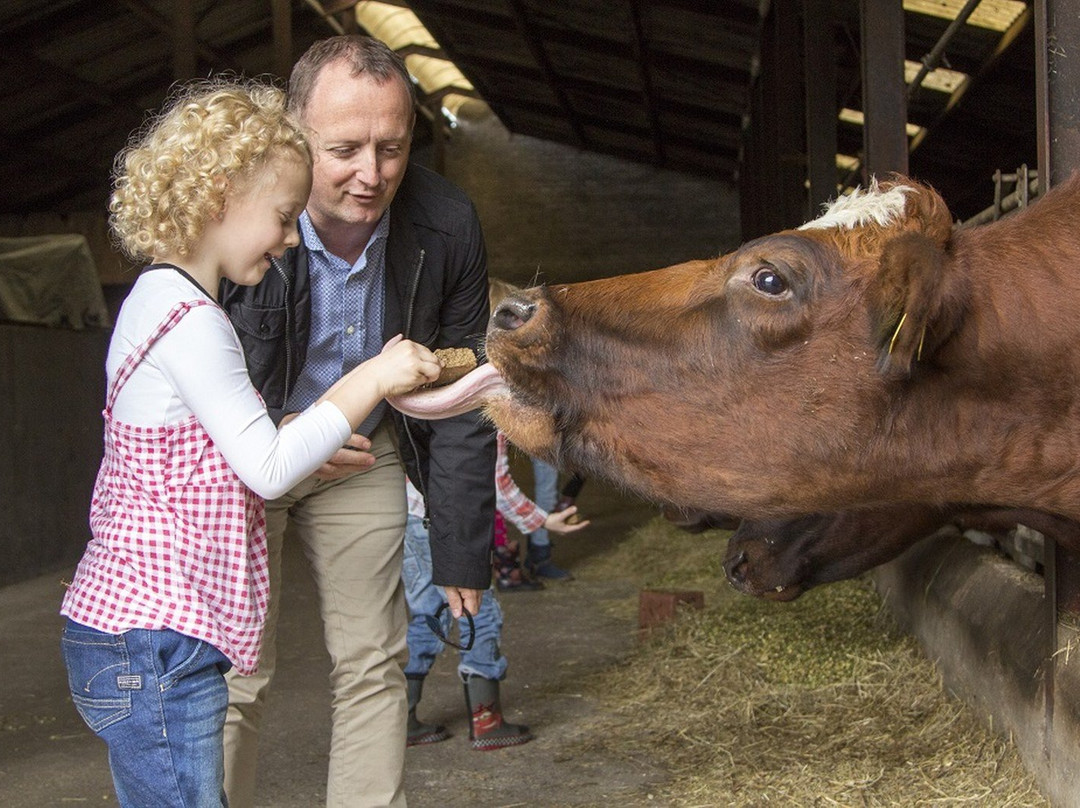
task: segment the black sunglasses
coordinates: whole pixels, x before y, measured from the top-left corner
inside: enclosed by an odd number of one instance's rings
[[[444,602],[438,609],[434,616],[425,614],[425,621],[432,632],[443,642],[457,649],[467,651],[473,647],[475,636],[475,630],[473,616],[466,608],[462,611],[468,625],[468,637],[467,642],[461,643],[449,638],[443,630],[441,617],[450,604]]]

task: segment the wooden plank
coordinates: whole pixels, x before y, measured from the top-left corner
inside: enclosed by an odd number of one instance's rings
[[[902,0],[860,0],[861,38],[862,96],[866,123],[864,127],[864,167],[868,175],[880,175],[890,172],[908,173],[908,147],[906,131],[906,88],[904,82],[905,29]]]

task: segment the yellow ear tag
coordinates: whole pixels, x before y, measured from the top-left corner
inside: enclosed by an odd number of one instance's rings
[[[893,351],[895,343],[906,319],[907,314],[905,310],[890,341],[888,352],[890,356]]]

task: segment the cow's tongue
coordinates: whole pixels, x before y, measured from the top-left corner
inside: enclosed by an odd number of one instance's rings
[[[386,400],[396,409],[408,416],[426,420],[449,418],[480,407],[490,398],[510,394],[498,371],[489,363],[481,365],[454,383],[443,387],[423,389],[399,396],[390,397]]]

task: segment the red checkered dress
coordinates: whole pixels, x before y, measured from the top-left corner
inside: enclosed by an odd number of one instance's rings
[[[212,303],[199,300],[179,303],[144,343],[123,362],[110,388],[105,411],[104,457],[96,481],[90,512],[91,538],[60,611],[78,623],[115,635],[130,629],[169,629],[207,642],[222,651],[242,674],[256,669],[269,591],[264,502],[238,478],[194,415],[176,424],[157,427],[136,426],[115,421],[110,414],[119,391],[153,344],[179,322],[192,307]]]

